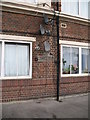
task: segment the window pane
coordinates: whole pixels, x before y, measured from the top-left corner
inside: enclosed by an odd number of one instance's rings
[[[1,42],[0,44],[0,77],[1,75]]]
[[[79,49],[77,48],[72,47],[71,50],[71,74],[75,74],[79,73]]]
[[[88,51],[88,73],[90,73],[90,48]]]
[[[29,45],[18,45],[18,75],[20,76],[24,76],[29,75]]]
[[[17,63],[16,56],[17,56],[16,51],[16,45],[10,44],[5,44],[5,76],[16,76],[17,74],[17,64],[16,61]]]
[[[66,1],[68,0],[62,0],[61,3],[61,11],[66,13],[70,13],[70,0]]]
[[[24,76],[29,75],[29,45],[17,44],[5,44],[5,76]]]
[[[81,0],[80,3],[80,9],[79,7],[80,11],[80,16],[87,18],[88,18],[88,3],[90,0],[82,0],[84,1]]]
[[[62,58],[63,66],[63,70],[62,68],[63,74],[75,74],[79,73],[79,48],[69,47],[63,47],[63,60]]]
[[[89,72],[90,74],[90,63],[89,65],[90,61],[90,50],[86,49],[83,48],[82,51],[82,73],[88,73]]]
[[[62,72],[63,70],[63,74],[70,74],[70,47],[63,47],[63,57],[62,61],[63,67]]]
[[[19,1],[22,2],[34,3],[37,1],[35,0],[18,0],[19,3]]]
[[[79,13],[79,1],[78,0],[72,1],[74,0],[62,0],[61,3],[62,3],[61,10],[62,12],[67,13],[74,15],[78,15]]]

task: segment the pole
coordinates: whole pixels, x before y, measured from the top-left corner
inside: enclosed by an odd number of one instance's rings
[[[59,101],[59,86],[60,72],[60,54],[59,41],[59,16],[58,14],[56,18],[57,30],[57,101]],[[58,0],[57,1],[57,11],[59,11],[59,7]]]

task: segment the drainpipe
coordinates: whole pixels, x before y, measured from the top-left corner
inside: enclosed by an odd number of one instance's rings
[[[59,41],[59,16],[58,14],[56,18],[57,30],[57,101],[59,101],[59,87],[60,73],[60,54]],[[57,10],[59,13],[59,7],[58,0],[57,1]]]

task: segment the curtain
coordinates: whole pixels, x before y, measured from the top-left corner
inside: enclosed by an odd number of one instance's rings
[[[70,47],[63,47],[63,61],[62,59],[63,65],[63,74],[69,74],[70,70]]]
[[[32,3],[36,3],[36,0],[18,0],[19,3],[19,1],[22,2]]]
[[[79,12],[80,16],[87,18],[88,18],[88,12],[89,14],[88,9],[88,4],[89,0],[80,0],[80,7],[79,5],[80,13]]]
[[[24,76],[29,75],[29,46],[25,45],[20,45],[16,46],[18,47],[18,74],[19,76],[26,75]]]
[[[90,9],[90,0],[88,2],[88,19],[90,19],[90,11],[89,13]]]
[[[88,73],[90,73],[90,48],[88,51]]]
[[[71,50],[72,54],[71,52],[71,64],[73,68],[72,67],[71,72],[72,74],[79,73],[79,49],[77,48],[72,47]]]
[[[29,45],[14,44],[5,44],[5,76],[24,76],[29,75]]]
[[[63,74],[75,74],[79,73],[79,48],[69,47],[63,47],[63,61],[62,59],[63,63]]]
[[[82,73],[86,73],[88,70],[88,66],[87,62],[88,58],[88,49],[84,49],[83,47],[82,52]]]
[[[16,45],[10,44],[5,44],[5,76],[16,76],[17,74],[17,64],[16,55],[17,57],[16,49]]]
[[[79,11],[79,0],[74,0],[76,1],[72,0],[61,0],[61,10],[62,12],[67,13],[73,15],[78,15]]]
[[[0,77],[1,75],[1,42],[0,44]]]

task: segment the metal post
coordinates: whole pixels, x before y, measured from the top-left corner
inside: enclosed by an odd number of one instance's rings
[[[57,101],[59,101],[59,86],[60,72],[60,54],[59,41],[59,16],[58,14],[56,18],[57,30]],[[57,11],[59,11],[59,7],[58,0],[57,1]]]

